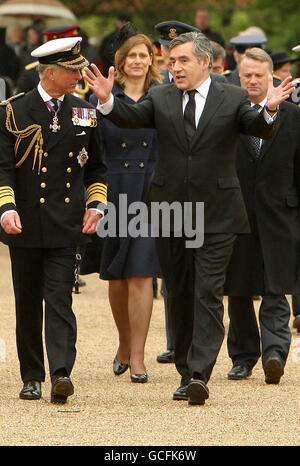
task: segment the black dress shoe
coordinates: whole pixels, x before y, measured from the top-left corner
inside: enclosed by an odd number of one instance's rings
[[[144,374],[131,374],[130,377],[131,378],[131,382],[136,383],[144,383],[148,382],[148,377],[147,373],[142,373]]]
[[[273,356],[275,357],[270,357],[266,362],[264,367],[265,377],[265,382],[268,384],[278,384],[280,381],[280,379],[284,372],[284,366],[281,361],[279,357]]]
[[[62,376],[60,377],[55,377],[52,379],[51,398],[51,403],[56,403],[65,404],[67,401],[68,396],[69,396],[73,395],[74,391],[74,387],[69,377],[66,377]]]
[[[120,375],[124,373],[129,367],[129,364],[123,363],[118,361],[117,356],[114,358],[113,365],[113,371],[115,375]]]
[[[187,401],[188,400],[187,391],[187,385],[180,385],[173,394],[173,400],[183,400]]]
[[[167,351],[157,356],[157,362],[162,363],[174,363],[175,352],[172,349],[171,351]]]
[[[20,398],[26,400],[36,400],[41,398],[41,382],[39,381],[32,380],[25,382],[23,387],[19,395]]]
[[[228,373],[228,379],[233,380],[240,380],[245,379],[252,374],[252,370],[241,364],[237,365],[234,365],[230,371]]]
[[[209,396],[209,392],[208,388],[203,380],[195,379],[192,378],[187,388],[186,392],[188,399],[189,404],[192,405],[204,405],[205,401]]]
[[[293,328],[297,329],[298,334],[300,331],[300,314],[299,314],[297,315],[296,315],[293,321]]]

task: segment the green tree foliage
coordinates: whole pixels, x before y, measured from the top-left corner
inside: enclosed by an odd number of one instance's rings
[[[81,25],[85,28],[86,32],[101,41],[102,37],[115,28],[117,13],[124,12],[131,14],[134,22],[138,28],[155,39],[154,25],[159,22],[172,19],[181,21],[194,25],[195,11],[199,8],[207,8],[211,13],[211,22],[212,28],[219,32],[228,40],[250,26],[257,26],[263,29],[268,39],[267,46],[273,50],[285,50],[289,53],[292,47],[300,43],[299,35],[300,15],[299,0],[250,0],[208,0],[202,1],[186,0],[75,0],[62,0],[77,16]]]

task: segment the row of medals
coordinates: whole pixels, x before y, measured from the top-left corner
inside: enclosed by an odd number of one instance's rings
[[[85,126],[96,127],[97,125],[97,118],[96,109],[92,108],[77,108],[73,107],[72,110],[72,121],[74,125],[81,126]]]

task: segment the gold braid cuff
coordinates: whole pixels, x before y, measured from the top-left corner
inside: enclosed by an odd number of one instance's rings
[[[94,183],[88,187],[87,190],[88,198],[86,203],[88,204],[94,201],[98,201],[100,203],[106,204],[107,200],[107,187],[105,184],[101,183]]]
[[[35,143],[35,149],[32,170],[34,170],[37,158],[39,158],[38,167],[38,174],[40,174],[40,171],[43,153],[43,144],[42,129],[41,125],[33,124],[22,130],[19,130],[16,123],[14,114],[12,106],[10,103],[7,103],[6,108],[6,129],[17,138],[16,139],[14,150],[15,156],[17,156],[18,151],[21,140],[30,136],[33,135],[32,139],[26,151],[19,161],[16,163],[15,167],[17,168],[22,165],[28,156]]]
[[[1,207],[6,204],[11,203],[15,205],[16,205],[15,201],[15,197],[13,189],[9,186],[4,186],[0,187],[0,207]]]

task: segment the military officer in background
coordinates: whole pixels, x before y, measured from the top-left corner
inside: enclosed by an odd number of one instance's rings
[[[240,35],[234,37],[230,40],[230,44],[234,46],[235,49],[233,53],[235,60],[237,64],[236,68],[232,71],[231,70],[227,70],[223,73],[228,83],[240,86],[239,68],[239,64],[243,55],[248,48],[258,47],[259,48],[263,48],[263,45],[267,42],[267,38],[264,36],[259,34],[255,35],[245,34],[241,33]],[[278,84],[280,84],[280,80],[278,80]]]
[[[38,60],[31,62],[26,65],[18,80],[16,93],[28,92],[38,85],[39,81],[39,75],[37,70],[38,64]],[[62,26],[48,29],[42,31],[43,39],[44,42],[61,38],[72,37],[76,37],[80,36],[80,25],[73,25],[71,26]],[[84,99],[88,100],[91,93],[89,89],[85,80],[81,77],[73,94]]]
[[[15,300],[17,345],[21,375],[24,385],[19,397],[28,400],[41,398],[41,384],[45,377],[42,335],[43,321],[43,301],[45,305],[45,339],[52,385],[51,392],[51,403],[65,403],[74,390],[70,377],[76,354],[76,319],[72,309],[72,293],[76,247],[88,243],[88,235],[95,233],[102,212],[97,209],[99,202],[106,204],[106,167],[97,125],[98,119],[96,110],[88,103],[72,94],[81,76],[80,70],[89,63],[80,53],[81,37],[71,37],[49,41],[31,52],[39,61],[40,84],[26,95],[15,96],[2,104],[0,108],[0,195],[1,241],[9,247]]]

